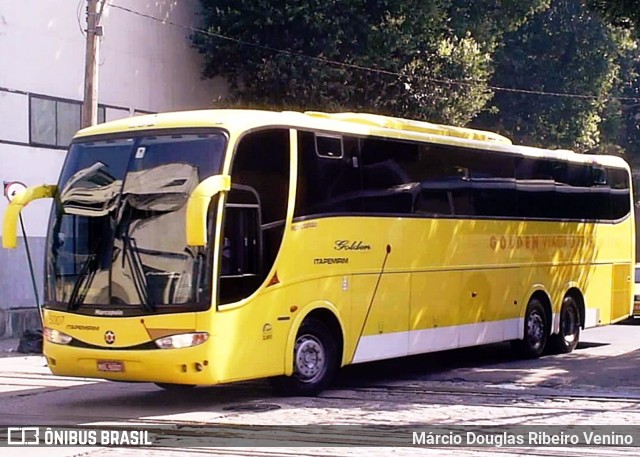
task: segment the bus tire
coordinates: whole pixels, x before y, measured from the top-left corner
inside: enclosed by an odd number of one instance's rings
[[[269,379],[276,394],[287,396],[316,396],[330,384],[338,368],[338,353],[335,337],[323,322],[315,319],[308,319],[303,322],[298,332],[294,346],[293,363],[293,374],[289,376],[282,376]]]
[[[579,341],[581,321],[579,309],[575,299],[571,295],[567,295],[563,300],[560,316],[560,326],[559,333],[550,336],[549,343],[549,352],[555,354],[564,354],[572,352],[576,347]]]
[[[536,298],[532,298],[527,305],[524,321],[524,336],[522,340],[515,341],[514,346],[518,354],[524,358],[538,358],[543,354],[548,340],[549,318],[541,302]]]

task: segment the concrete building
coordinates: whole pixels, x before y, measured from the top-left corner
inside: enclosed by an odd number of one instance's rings
[[[70,139],[79,126],[84,83],[86,2],[82,0],[0,0],[0,154],[0,181],[21,181],[28,186],[56,182]],[[198,25],[199,0],[109,0],[102,18],[103,33],[99,62],[99,121],[111,120],[142,113],[211,107],[225,89],[220,82],[200,79],[200,55],[190,46],[189,29]],[[24,238],[15,250],[0,249],[0,338],[20,335],[24,328],[33,328],[39,325],[36,309],[36,301],[28,266]],[[29,205],[22,213],[36,276],[40,302],[43,297],[43,250],[51,202],[40,200]],[[7,202],[3,197],[0,201],[0,218],[4,215]]]

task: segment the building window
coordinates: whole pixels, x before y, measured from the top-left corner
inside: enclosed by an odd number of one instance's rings
[[[30,98],[30,135],[31,143],[41,145],[57,147],[67,147],[71,141],[72,137],[80,127],[81,117],[81,102],[52,99],[32,95]]]

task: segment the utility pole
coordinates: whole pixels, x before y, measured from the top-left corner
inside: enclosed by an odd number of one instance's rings
[[[84,99],[82,109],[81,129],[82,128],[97,124],[98,88],[98,68],[100,41],[100,36],[102,36],[102,28],[100,24],[100,20],[105,4],[105,0],[87,0],[87,19],[86,42],[85,70],[84,93]]]

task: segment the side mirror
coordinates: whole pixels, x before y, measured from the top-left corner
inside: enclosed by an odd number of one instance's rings
[[[216,175],[203,180],[194,190],[190,196],[187,203],[186,220],[186,231],[187,245],[192,246],[205,246],[207,241],[207,216],[208,210],[212,197],[221,192],[228,192],[231,187],[231,177],[228,175]]]
[[[44,184],[44,185],[29,187],[23,191],[16,194],[11,200],[5,214],[3,223],[2,244],[4,248],[11,249],[16,248],[17,244],[17,225],[21,210],[30,202],[38,199],[47,198],[53,198],[57,191],[57,185],[50,185]]]

